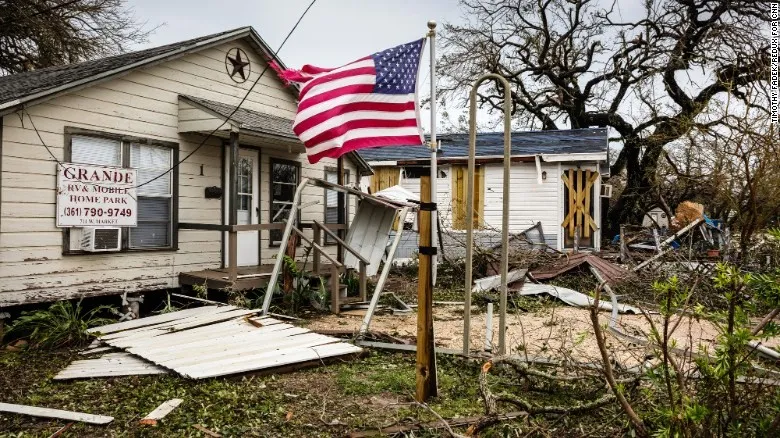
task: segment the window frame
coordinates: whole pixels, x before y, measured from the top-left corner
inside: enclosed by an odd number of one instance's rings
[[[104,254],[120,253],[153,252],[163,252],[178,251],[178,223],[179,195],[179,166],[174,165],[179,161],[179,143],[147,138],[66,126],[64,137],[64,162],[72,162],[72,143],[73,137],[84,136],[119,141],[122,164],[122,168],[130,168],[130,148],[133,143],[167,148],[171,149],[173,169],[172,174],[170,203],[171,203],[170,227],[171,237],[170,245],[164,247],[130,248],[130,227],[122,227],[121,249],[117,251],[112,251]],[[71,227],[63,228],[62,255],[93,255],[96,253],[70,248],[70,241]]]
[[[273,190],[274,183],[273,176],[273,169],[275,164],[290,165],[296,168],[296,181],[294,185],[296,191],[301,179],[301,173],[302,167],[300,162],[291,160],[273,157],[269,157],[269,165],[268,190],[269,188],[268,204],[269,208],[268,213],[268,223],[285,223],[283,222],[272,222],[274,201]],[[274,230],[269,230],[268,237],[268,248],[277,248],[281,245],[274,242],[272,236]],[[300,224],[301,219],[300,215],[296,215],[296,224]]]

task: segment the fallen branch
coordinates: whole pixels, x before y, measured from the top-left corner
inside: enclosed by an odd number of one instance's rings
[[[603,370],[608,383],[612,391],[617,398],[622,408],[635,428],[638,435],[644,437],[648,436],[647,430],[643,422],[635,412],[630,404],[627,400],[616,382],[607,350],[604,335],[601,329],[598,317],[598,305],[601,288],[596,288],[594,299],[594,304],[590,311],[590,315],[597,343],[602,359]]]
[[[193,424],[192,427],[202,432],[206,435],[213,438],[222,438],[222,435],[218,433],[212,431],[199,424]]]
[[[424,430],[433,430],[447,428],[454,428],[474,425],[486,418],[482,416],[472,417],[460,418],[443,421],[439,420],[433,422],[402,425],[397,425],[385,428],[380,428],[368,430],[351,432],[348,436],[351,438],[361,438],[382,435],[389,435]],[[511,412],[504,414],[500,414],[490,419],[494,420],[494,424],[498,422],[511,420],[528,415],[524,412],[519,411],[517,412]]]

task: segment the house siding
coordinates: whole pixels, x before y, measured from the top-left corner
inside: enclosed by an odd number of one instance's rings
[[[55,226],[56,165],[36,134],[26,114],[19,113],[3,116],[0,174],[0,306],[108,294],[178,287],[178,273],[219,267],[221,263],[221,237],[218,231],[178,230],[178,250],[77,255],[63,255],[63,231]],[[99,83],[27,108],[41,137],[57,160],[65,160],[66,126],[177,143],[181,159],[197,149],[204,136],[178,133],[178,96],[182,94],[237,105],[263,68],[263,62],[249,44],[242,40],[236,40]],[[180,222],[221,223],[221,200],[204,198],[204,187],[222,186],[222,139],[212,138],[179,166],[178,218]],[[271,74],[266,73],[243,105],[248,109],[291,119],[297,110],[294,96]],[[224,63],[226,52],[236,46],[241,47],[252,60],[252,73],[244,84],[235,84],[226,73]],[[268,157],[276,152],[267,153],[261,148],[262,221],[268,221]],[[288,154],[284,158],[302,162],[302,175],[323,178],[324,166],[335,165],[335,160],[324,160],[315,166],[309,165],[304,155]],[[311,187],[305,192],[304,203],[316,197],[322,202],[305,210],[302,219],[323,218],[322,188]],[[266,232],[261,242],[264,262],[270,260]],[[351,176],[356,177],[356,170],[348,159]]]

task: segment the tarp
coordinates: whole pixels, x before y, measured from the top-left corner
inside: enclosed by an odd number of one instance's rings
[[[419,196],[413,193],[400,185],[395,185],[382,190],[375,193],[374,196],[380,197],[394,201],[399,202],[418,201],[420,200]]]

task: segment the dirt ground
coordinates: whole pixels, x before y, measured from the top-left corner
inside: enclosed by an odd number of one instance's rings
[[[507,353],[558,359],[571,359],[581,362],[593,362],[599,360],[600,355],[591,323],[589,310],[561,305],[552,305],[533,312],[508,314],[506,322],[506,337]],[[463,349],[463,307],[458,305],[440,305],[434,307],[434,330],[437,346],[452,349]],[[714,350],[718,330],[713,323],[684,316],[673,337],[678,348],[700,353],[706,348],[710,353]],[[416,312],[405,315],[379,314],[372,319],[370,330],[408,339],[415,339],[417,331]],[[628,343],[612,335],[607,335],[607,345],[621,364],[631,366],[641,363],[649,352],[645,347]],[[343,315],[328,315],[310,321],[307,327],[313,330],[334,329],[359,330],[363,316],[347,314]],[[470,344],[471,351],[480,351],[485,349],[486,315],[474,307],[471,317]],[[650,324],[643,315],[619,315],[618,326],[626,333],[640,337],[649,337],[651,330]],[[495,347],[498,343],[498,313],[493,318],[494,327],[492,341]],[[609,323],[609,313],[602,312],[599,317],[603,327]],[[766,340],[765,345],[772,347],[780,345],[780,338]],[[654,315],[655,324],[660,328],[660,316]]]

